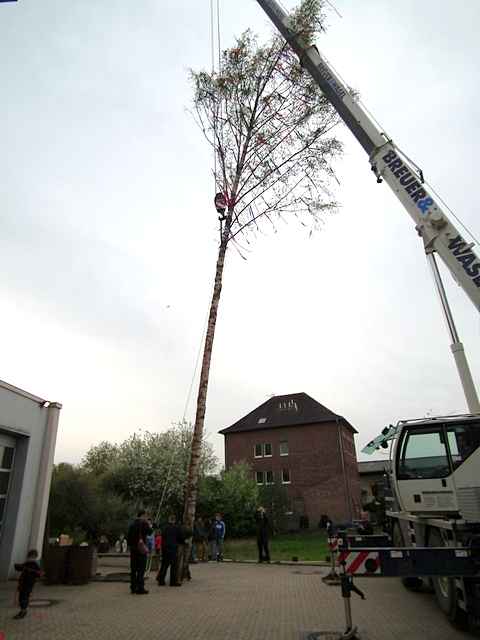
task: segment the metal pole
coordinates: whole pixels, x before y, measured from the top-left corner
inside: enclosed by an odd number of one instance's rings
[[[347,478],[345,465],[344,454],[343,440],[342,435],[340,428],[341,428],[340,421],[336,417],[337,430],[341,461],[343,478],[344,482],[344,487],[345,501],[348,509],[350,522],[354,521],[353,520],[353,512],[350,492],[349,489],[349,484]]]
[[[435,257],[433,251],[426,249],[426,254],[427,260],[431,268],[436,288],[438,294],[451,341],[450,345],[466,399],[467,405],[470,413],[480,413],[480,403],[468,363],[464,348],[459,338],[452,314]]]
[[[353,623],[352,620],[351,605],[350,598],[343,598],[344,602],[344,606],[346,622],[346,632],[350,631],[352,628]]]

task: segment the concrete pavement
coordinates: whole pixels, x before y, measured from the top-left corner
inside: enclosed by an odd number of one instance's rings
[[[93,583],[78,587],[36,585],[34,598],[58,599],[59,603],[46,609],[31,609],[26,619],[17,621],[11,619],[16,610],[12,605],[15,583],[0,585],[0,629],[8,640],[138,640],[166,638],[170,640],[300,640],[309,631],[340,631],[344,629],[343,602],[338,588],[325,586],[320,578],[328,572],[327,568],[300,566],[250,565],[230,563],[211,563],[192,566],[193,580],[178,589],[156,586],[153,574],[147,585],[151,594],[144,596],[130,595],[128,583]],[[366,640],[466,640],[468,636],[452,628],[436,607],[433,595],[406,592],[397,579],[357,579],[357,584],[366,594],[366,601],[352,596],[354,620]]]

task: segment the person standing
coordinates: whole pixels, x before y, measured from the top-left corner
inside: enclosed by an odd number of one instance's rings
[[[182,541],[182,537],[180,528],[176,522],[176,516],[172,514],[168,518],[168,522],[162,531],[162,562],[156,579],[159,586],[165,586],[165,579],[168,568],[170,570],[170,586],[173,587],[181,586],[177,579],[178,546]]]
[[[157,529],[155,536],[155,551],[157,556],[161,556],[162,537],[161,532]]]
[[[129,528],[127,539],[128,545],[130,549],[130,589],[132,594],[137,594],[141,595],[149,593],[144,586],[144,577],[147,564],[148,552],[147,539],[152,533],[152,529],[147,520],[147,515],[145,509],[138,512],[137,517],[132,523]]]
[[[204,547],[204,543],[205,533],[204,526],[202,518],[197,518],[194,522],[192,543],[191,562],[195,564],[199,560],[203,562],[205,558]]]
[[[154,550],[155,550],[155,542],[154,527],[151,519],[148,519],[148,524],[150,528],[151,532],[147,537],[146,541],[148,552],[147,560],[146,573],[149,574],[151,570]]]
[[[268,546],[270,530],[270,525],[264,508],[261,506],[257,509],[256,516],[257,535],[258,557],[258,563],[261,563],[265,560],[268,564],[270,561],[269,546]]]
[[[202,563],[208,561],[208,545],[207,541],[208,537],[208,530],[206,524],[202,518],[199,518],[197,526],[197,556]]]
[[[215,560],[216,556],[215,530],[215,522],[209,519],[206,524],[207,534],[208,558],[210,560]]]
[[[21,571],[18,582],[18,599],[20,607],[20,611],[14,617],[14,619],[23,619],[27,614],[30,596],[37,578],[41,576],[41,571],[37,561],[38,553],[36,550],[30,550],[27,555],[26,563],[20,564],[15,564],[15,571]]]
[[[214,528],[215,536],[215,558],[218,562],[223,561],[223,548],[226,529],[225,524],[220,513],[216,513],[215,516]]]

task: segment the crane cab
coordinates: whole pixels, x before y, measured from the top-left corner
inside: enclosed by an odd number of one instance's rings
[[[439,516],[462,519],[471,522],[480,522],[480,415],[468,415],[399,422],[395,430],[391,452],[392,485],[398,505],[401,511],[418,515]]]

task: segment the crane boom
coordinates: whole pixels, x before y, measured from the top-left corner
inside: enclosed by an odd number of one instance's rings
[[[480,311],[480,260],[472,249],[473,245],[464,239],[424,183],[423,174],[400,150],[395,144],[376,124],[328,62],[315,46],[311,46],[304,41],[301,33],[295,32],[292,21],[275,0],[256,0],[298,56],[302,65],[309,73],[368,155],[371,168],[380,184],[383,180],[388,184],[413,220],[417,231],[422,238],[427,252],[437,252],[459,285],[463,289],[478,311]]]

